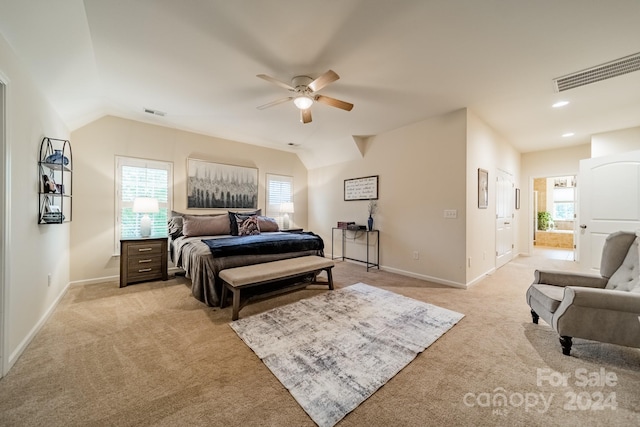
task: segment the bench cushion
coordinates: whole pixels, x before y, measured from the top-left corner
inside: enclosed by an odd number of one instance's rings
[[[281,260],[260,264],[245,266],[222,270],[218,275],[222,280],[234,287],[240,287],[256,283],[297,275],[333,267],[335,263],[328,259],[317,256],[305,256],[301,257]]]

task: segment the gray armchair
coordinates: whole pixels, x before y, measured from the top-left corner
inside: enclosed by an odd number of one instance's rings
[[[572,337],[598,341],[632,347],[640,347],[640,264],[638,246],[638,237],[633,232],[617,232],[607,236],[603,250],[600,271],[600,276],[554,271],[535,271],[535,280],[526,293],[527,302],[531,308],[532,322],[537,324],[540,317],[552,327],[559,335],[563,353],[569,356],[572,344]]]

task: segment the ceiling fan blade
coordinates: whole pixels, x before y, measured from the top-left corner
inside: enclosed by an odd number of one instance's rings
[[[286,89],[291,91],[295,91],[295,88],[294,88],[290,85],[286,83],[269,76],[264,74],[258,74],[256,77],[263,79],[269,82]]]
[[[257,109],[261,110],[280,104],[289,101],[293,99],[293,97],[288,97],[280,99],[279,99],[263,105],[257,107]]]
[[[342,109],[347,111],[351,111],[354,105],[350,103],[333,98],[327,96],[321,95],[317,95],[313,98],[319,102],[330,106]]]
[[[312,121],[311,111],[310,107],[309,109],[301,110],[300,109],[301,112],[300,121],[304,124],[308,123]]]
[[[336,74],[333,70],[329,70],[311,82],[308,86],[313,92],[317,92],[329,84],[339,79],[340,78],[337,73]]]

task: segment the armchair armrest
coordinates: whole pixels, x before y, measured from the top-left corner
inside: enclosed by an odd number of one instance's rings
[[[535,270],[534,277],[534,284],[544,284],[563,287],[570,286],[593,288],[604,288],[609,280],[599,276],[573,273],[560,271],[540,270]]]
[[[622,312],[633,313],[640,316],[640,293],[634,293],[627,291],[621,291],[606,289],[601,289],[585,288],[574,286],[565,287],[565,292],[563,300],[563,306],[567,301],[567,305],[571,304],[575,306],[589,308],[609,310]]]

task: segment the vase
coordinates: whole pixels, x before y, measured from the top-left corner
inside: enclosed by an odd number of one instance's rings
[[[45,163],[56,164],[64,165],[65,166],[69,164],[69,159],[65,156],[62,154],[62,150],[56,149],[52,154],[46,157],[45,162]]]
[[[368,220],[368,230],[371,231],[373,230],[373,218],[370,214]]]

